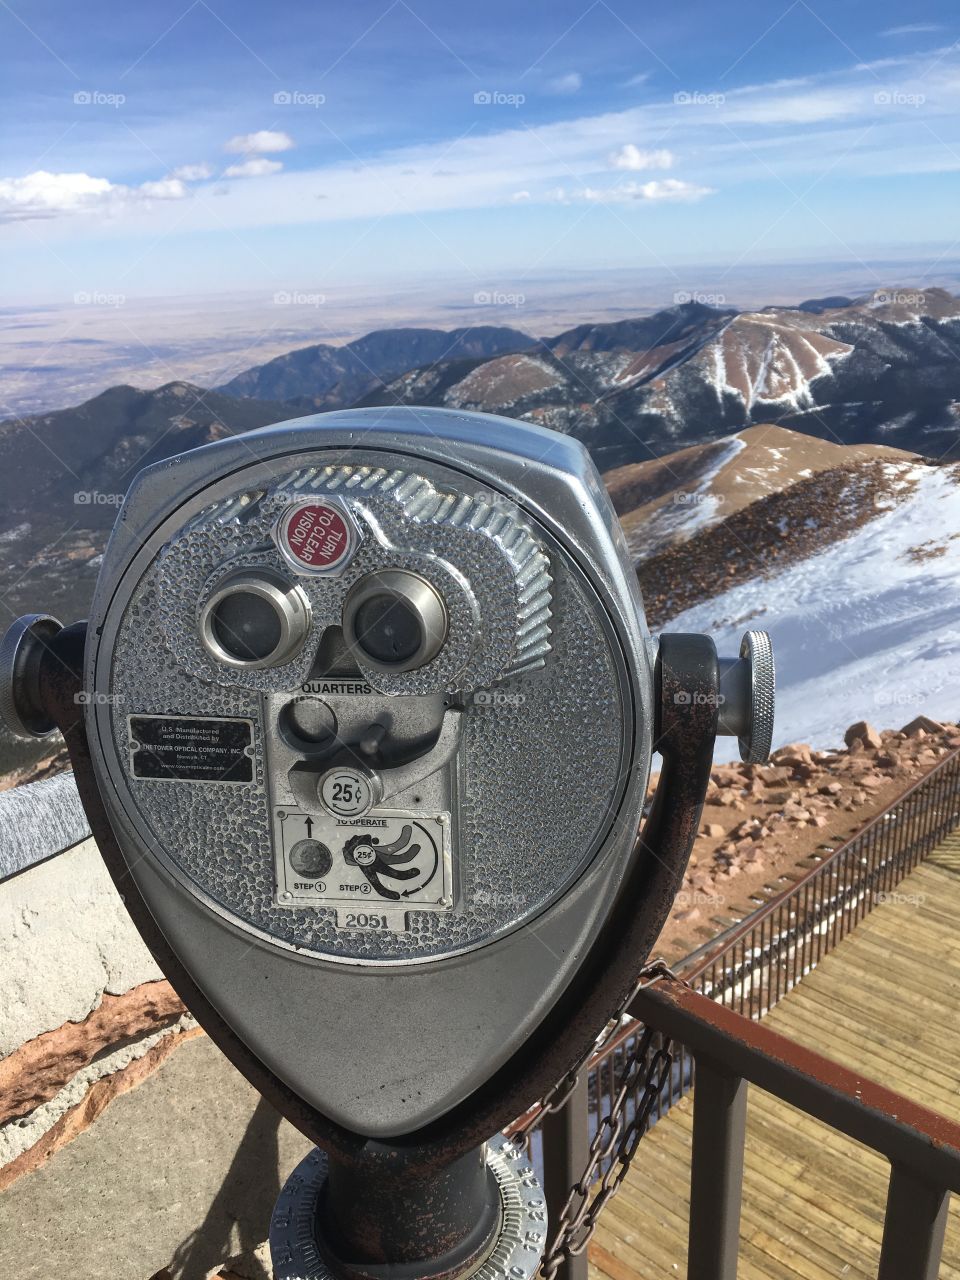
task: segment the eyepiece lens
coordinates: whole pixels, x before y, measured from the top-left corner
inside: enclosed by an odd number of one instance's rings
[[[352,586],[345,599],[343,609],[343,634],[348,648],[361,665],[394,674],[418,669],[434,659],[446,642],[448,622],[445,605],[437,590],[425,579],[408,570],[376,570],[361,578]]]
[[[224,597],[215,607],[211,621],[213,635],[222,649],[236,659],[245,662],[258,662],[269,658],[279,647],[283,634],[281,620],[274,606],[268,599],[249,591],[238,590]]]
[[[412,606],[401,597],[386,592],[369,597],[360,604],[354,616],[354,627],[357,643],[368,656],[382,664],[399,664],[409,662],[419,651],[423,643],[423,628],[420,616]]]
[[[302,649],[310,632],[311,612],[309,602],[300,587],[268,569],[252,568],[231,571],[216,585],[200,612],[198,621],[201,642],[211,657],[220,663],[239,668],[258,669],[280,665],[291,661]]]

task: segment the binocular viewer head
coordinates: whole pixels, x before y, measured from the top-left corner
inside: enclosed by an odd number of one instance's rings
[[[707,637],[651,638],[619,526],[592,463],[578,442],[520,422],[438,410],[381,409],[322,415],[220,442],[148,468],[132,484],[104,558],[82,655],[83,725],[65,726],[94,831],[152,949],[203,1022],[247,1074],[317,1140],[398,1142],[462,1125],[485,1137],[568,1069],[623,1001],[665,919],[696,832],[716,732],[733,732],[752,758],[766,754],[772,713],[772,665],[763,633],[750,633],[738,658],[724,663]],[[57,721],[53,648],[61,664],[69,646],[52,620],[26,619],[6,637],[2,667],[8,721],[37,734]],[[637,838],[654,750],[665,757],[659,794],[641,841]]]

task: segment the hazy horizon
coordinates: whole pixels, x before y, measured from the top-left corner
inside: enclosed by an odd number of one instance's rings
[[[768,263],[752,268],[696,265],[646,269],[539,273],[520,280],[496,273],[482,279],[423,277],[391,281],[392,288],[373,291],[362,285],[323,292],[309,283],[268,292],[252,289],[211,294],[141,297],[82,291],[65,303],[0,306],[0,418],[70,407],[120,383],[148,389],[181,380],[209,387],[221,384],[241,371],[294,349],[319,343],[339,345],[379,328],[509,326],[539,338],[585,323],[600,323],[644,315],[691,300],[742,310],[794,305],[813,297],[837,294],[860,296],[881,286],[960,288],[960,270],[941,263],[931,277],[929,259],[904,257],[859,263],[821,262]]]

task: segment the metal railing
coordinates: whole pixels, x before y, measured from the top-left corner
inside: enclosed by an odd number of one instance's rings
[[[853,836],[795,882],[743,920],[687,957],[677,970],[691,987],[749,1017],[758,1017],[767,1012],[927,856],[934,847],[960,823],[960,751],[955,751],[935,766]]]
[[[877,1280],[936,1280],[943,1247],[950,1193],[960,1191],[960,1125],[806,1048],[676,981],[666,978],[657,980],[637,993],[633,1006],[645,1022],[686,1047],[696,1061],[697,1088],[694,1097],[688,1236],[687,1280],[736,1280],[738,1262],[748,1084],[759,1088],[887,1158],[891,1167]],[[575,1260],[585,1272],[585,1255]]]
[[[944,837],[960,825],[960,751],[955,751],[935,766],[853,836],[749,916],[691,954],[676,970],[701,1012],[719,1005],[750,1027],[771,1009],[916,867]],[[621,1028],[589,1062],[585,1079],[559,1116],[546,1119],[535,1141],[542,1155],[550,1208],[555,1211],[584,1168],[581,1156],[602,1114],[607,1115],[625,1064],[636,1051],[648,1026],[655,1030],[647,1051],[648,1063],[672,1034],[674,1065],[650,1121],[654,1124],[688,1091],[703,1068],[692,1031],[686,1038],[649,1016],[650,1000],[643,990],[633,998]],[[586,1254],[570,1259],[560,1280],[582,1280],[586,1275]],[[691,1255],[690,1277],[732,1277],[735,1271],[704,1269]],[[715,1080],[706,1091],[720,1111],[728,1111],[731,1105]],[[892,1105],[913,1105],[887,1091]],[[629,1101],[635,1108],[640,1096]]]

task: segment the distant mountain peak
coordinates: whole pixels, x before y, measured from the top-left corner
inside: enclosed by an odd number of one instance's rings
[[[536,340],[516,329],[499,326],[479,325],[449,330],[409,327],[376,330],[340,346],[322,343],[298,349],[240,373],[219,388],[224,393],[240,397],[291,401],[314,408],[344,407],[409,370],[449,360],[469,358],[482,359],[533,347]]]
[[[338,347],[322,344],[297,350],[231,380],[237,395],[175,379],[154,391],[119,385],[74,408],[0,423],[0,537],[16,529],[0,560],[0,591],[10,607],[35,608],[39,581],[48,597],[41,603],[74,615],[85,610],[97,553],[130,481],[142,466],[215,439],[322,409],[348,408],[355,403],[433,405],[520,418],[570,434],[586,445],[603,471],[665,459],[644,478],[646,513],[626,522],[638,556],[716,510],[734,509],[736,493],[786,486],[792,473],[818,472],[832,447],[903,448],[934,459],[960,458],[960,301],[943,289],[882,288],[855,302],[835,295],[795,306],[738,312],[689,301],[638,317],[580,324],[541,341],[505,326],[381,329]],[[37,578],[24,577],[24,565],[34,565]]]

